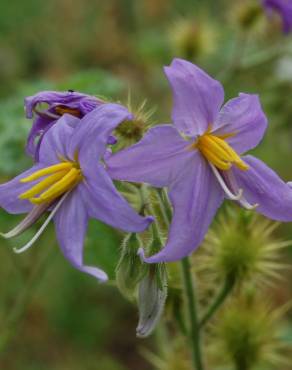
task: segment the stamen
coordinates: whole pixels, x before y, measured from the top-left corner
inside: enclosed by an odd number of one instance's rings
[[[211,163],[209,163],[214,174],[222,188],[225,193],[228,197],[229,199],[238,201],[242,197],[243,193],[243,190],[241,189],[238,190],[238,194],[233,194],[228,188],[226,184],[220,174],[216,167]]]
[[[38,194],[42,191],[46,189],[51,185],[55,183],[55,182],[59,180],[66,175],[67,172],[65,171],[58,171],[58,172],[46,178],[37,184],[27,191],[19,195],[19,198],[22,199],[28,199]]]
[[[225,161],[218,157],[215,153],[210,150],[205,146],[202,148],[200,148],[200,149],[202,153],[210,163],[212,163],[217,167],[222,170],[229,170],[231,167],[231,163],[229,163]]]
[[[82,114],[79,109],[75,108],[71,108],[66,106],[60,105],[54,108],[57,113],[57,114],[62,115],[66,113],[70,114],[79,118],[81,118]]]
[[[70,170],[73,166],[74,165],[70,162],[64,162],[44,168],[35,172],[31,175],[24,178],[20,179],[20,182],[24,183],[33,181],[38,179],[43,176],[52,174],[58,171],[65,170]]]
[[[225,173],[225,175],[232,189],[238,189],[239,187],[237,183],[236,179],[232,171],[229,171]],[[258,203],[252,204],[249,203],[243,195],[238,201],[242,207],[243,207],[248,210],[252,210],[258,207],[259,205]]]
[[[46,191],[39,196],[39,198],[31,198],[30,201],[36,204],[39,204],[43,202],[47,202],[59,196],[70,189],[72,185],[76,182],[76,180],[80,178],[81,172],[81,171],[73,167],[63,178],[53,185]]]
[[[250,168],[240,157],[227,142],[226,143],[223,137],[228,137],[233,135],[226,135],[221,137],[210,133],[208,130],[205,134],[198,138],[197,142],[193,143],[190,147],[190,149],[198,149],[205,156],[207,160],[213,164],[221,170],[228,170],[233,164],[242,170],[246,170]]]
[[[38,220],[47,209],[48,209],[49,205],[47,204],[40,204],[42,205],[35,206],[19,224],[7,233],[0,233],[0,235],[6,239],[8,239],[12,238],[21,234]]]
[[[251,204],[245,199],[247,198],[241,197],[243,198],[239,199],[239,202],[245,209],[250,210],[256,209],[259,205],[258,203]]]
[[[13,248],[14,252],[18,254],[23,252],[29,249],[34,243],[41,235],[48,225],[51,220],[59,209],[67,197],[70,193],[71,192],[68,192],[64,194],[64,195],[59,201],[48,217],[44,223],[37,232],[34,236],[27,244],[22,247],[18,249],[17,248]]]

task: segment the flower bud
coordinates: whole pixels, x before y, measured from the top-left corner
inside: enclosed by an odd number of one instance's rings
[[[153,113],[153,110],[145,110],[146,100],[137,108],[133,108],[130,97],[127,105],[130,112],[133,113],[133,119],[125,121],[116,128],[115,132],[118,138],[118,143],[116,147],[117,149],[121,149],[135,143],[141,139],[148,128],[150,126],[149,121]]]
[[[122,244],[122,251],[121,256],[116,269],[116,280],[118,288],[123,295],[130,299],[133,298],[138,282],[143,278],[147,271],[147,265],[143,263],[137,253],[140,247],[142,247],[142,243],[138,235],[134,233],[127,235],[124,240]]]
[[[153,331],[158,323],[163,311],[167,295],[167,276],[166,269],[164,264],[158,264],[156,265],[149,265],[149,269],[147,274],[139,284],[138,300],[139,320],[138,325],[136,331],[137,337],[144,338],[149,336]]]

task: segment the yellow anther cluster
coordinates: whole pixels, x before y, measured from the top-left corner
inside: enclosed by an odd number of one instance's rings
[[[216,167],[221,170],[229,170],[233,164],[241,170],[248,170],[249,167],[232,148],[224,139],[230,135],[220,137],[207,132],[199,138],[193,147],[197,148],[201,152],[204,157]]]
[[[54,109],[57,114],[62,115],[66,113],[70,114],[79,118],[81,117],[81,113],[79,109],[75,108],[71,108],[66,106],[60,105],[59,105],[54,108]]]
[[[82,180],[82,174],[80,168],[77,163],[66,161],[58,164],[47,167],[37,171],[31,175],[27,177],[20,180],[20,182],[25,183],[35,181],[41,178],[44,178],[30,189],[23,193],[19,195],[19,199],[27,199],[34,204],[50,203],[54,200],[73,188],[76,184]]]

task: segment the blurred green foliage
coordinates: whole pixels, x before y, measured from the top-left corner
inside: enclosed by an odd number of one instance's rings
[[[171,95],[161,67],[169,63],[174,56],[188,57],[223,82],[226,90],[226,99],[237,95],[239,91],[259,94],[270,123],[268,132],[262,144],[256,151],[257,155],[278,171],[287,181],[292,179],[292,163],[289,159],[292,153],[292,38],[282,36],[264,16],[248,29],[242,28],[238,16],[241,7],[249,3],[238,0],[199,1],[195,0],[54,0],[43,2],[36,0],[0,1],[0,179],[5,181],[30,165],[31,160],[24,155],[25,139],[31,123],[24,117],[23,98],[40,90],[63,90],[72,89],[126,102],[129,92],[138,106],[147,97],[147,106],[156,108],[154,122],[170,122]],[[1,297],[0,302],[0,368],[8,370],[95,370],[153,369],[141,354],[140,348],[149,344],[135,340],[136,311],[110,284],[106,286],[98,285],[95,280],[74,270],[61,255],[51,226],[33,249],[23,255],[13,255],[12,246],[20,245],[32,235],[33,230],[14,241],[1,241],[0,262]],[[122,235],[95,220],[90,225],[86,246],[86,257],[88,261],[104,268],[113,279]],[[292,275],[290,268],[282,285],[272,289],[270,293],[278,303],[291,298],[292,288],[287,282]],[[0,212],[0,230],[7,230],[18,222],[19,218]],[[292,238],[292,225],[282,225],[277,233],[283,238]],[[285,331],[285,339],[291,341],[291,320]]]

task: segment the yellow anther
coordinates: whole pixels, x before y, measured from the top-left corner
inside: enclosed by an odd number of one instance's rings
[[[70,162],[65,162],[61,163],[54,165],[48,167],[35,172],[31,175],[27,177],[20,179],[20,182],[24,183],[33,181],[38,179],[41,177],[52,174],[58,171],[66,170],[68,171],[72,168],[74,164]]]
[[[219,136],[212,134],[208,131],[198,139],[196,143],[193,144],[188,148],[193,149],[198,149],[206,159],[219,169],[224,170],[229,170],[233,164],[241,170],[247,170],[249,167],[225,140],[225,139],[234,135],[230,134],[227,134]]]
[[[64,177],[53,185],[46,191],[39,196],[39,198],[30,198],[31,202],[38,204],[40,203],[47,202],[58,197],[64,193],[72,188],[81,178],[81,171],[78,169],[73,167]]]
[[[45,190],[51,185],[55,183],[59,180],[66,175],[67,171],[62,170],[64,171],[59,171],[54,174],[51,175],[40,182],[27,191],[19,195],[20,200],[21,199],[28,199],[33,197],[41,192]]]
[[[223,160],[214,154],[214,152],[213,152],[206,147],[204,147],[200,149],[200,150],[204,157],[218,168],[222,170],[229,170],[231,167],[231,163]]]
[[[75,108],[71,108],[66,106],[60,105],[54,108],[56,113],[60,115],[62,115],[66,113],[70,114],[79,118],[80,118],[82,114],[81,113],[79,109]]]

